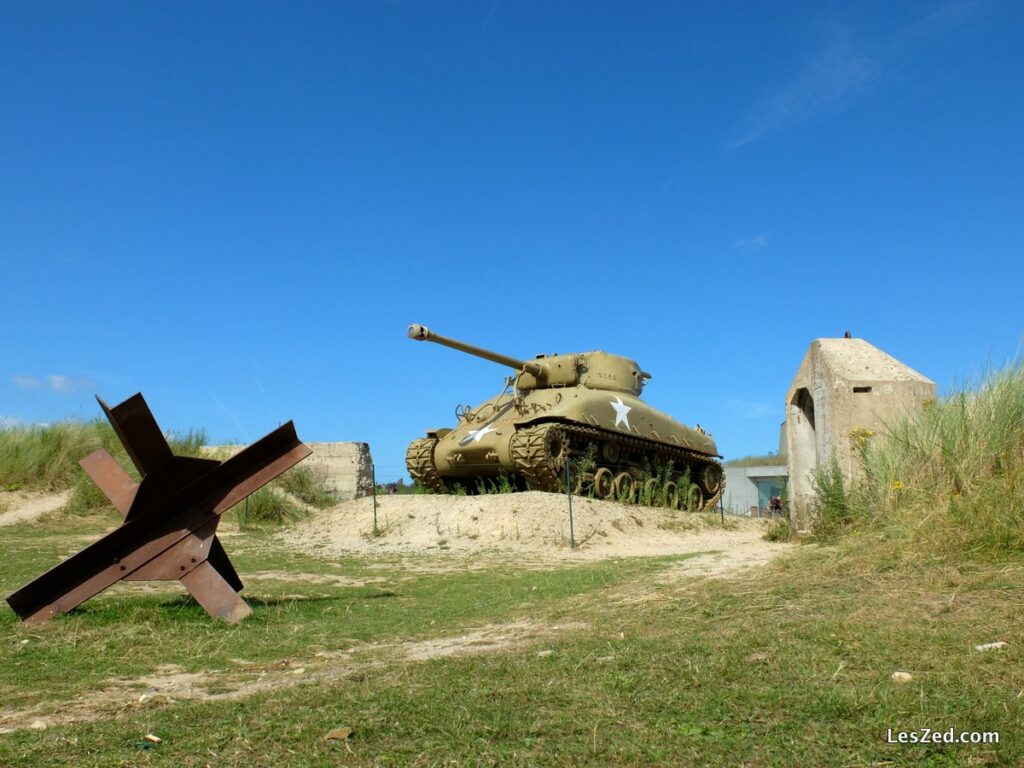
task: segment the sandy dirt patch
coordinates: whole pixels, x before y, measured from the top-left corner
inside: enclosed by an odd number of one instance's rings
[[[176,665],[161,665],[150,674],[135,678],[111,678],[101,686],[67,702],[46,702],[28,709],[0,709],[0,734],[27,728],[49,727],[107,719],[153,707],[168,706],[176,701],[195,700],[213,701],[242,699],[260,692],[287,689],[298,685],[332,683],[396,663],[419,662],[437,658],[510,651],[561,635],[587,630],[588,625],[579,622],[548,625],[527,621],[518,621],[475,628],[458,635],[395,643],[358,644],[341,651],[318,652],[312,658],[290,659],[261,664],[243,659],[232,659],[231,669],[189,672]]]
[[[14,491],[0,493],[0,527],[31,521],[47,513],[58,510],[66,504],[70,497],[70,491],[53,494]]]
[[[384,576],[378,577],[356,579],[347,577],[329,574],[276,571],[254,571],[245,573],[245,578],[247,582],[255,581],[300,582],[318,585],[326,585],[350,587],[358,587],[388,582],[392,580]]]
[[[791,546],[763,541],[766,521],[725,516],[726,528],[721,527],[720,518],[576,497],[573,502],[573,528],[577,548],[571,549],[567,498],[561,495],[538,492],[513,494],[472,496],[416,495],[378,497],[377,534],[373,532],[373,500],[368,498],[345,502],[312,517],[278,535],[286,546],[321,557],[374,554],[420,554],[485,555],[485,561],[474,558],[475,563],[509,560],[526,566],[612,558],[707,553],[679,565],[680,572],[692,575],[714,575],[765,563]],[[439,570],[448,564],[440,557],[437,563],[423,566]]]
[[[401,649],[408,661],[422,661],[437,658],[510,650],[536,640],[569,630],[584,630],[588,625],[578,622],[546,627],[527,620],[503,625],[491,625],[454,637],[445,637],[404,644]]]

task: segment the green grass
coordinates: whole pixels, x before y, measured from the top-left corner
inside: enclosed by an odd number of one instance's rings
[[[662,577],[680,558],[634,559],[535,569],[453,558],[355,559],[328,561],[283,550],[266,530],[228,534],[224,542],[242,576],[255,614],[235,628],[218,624],[172,588],[156,595],[124,590],[105,593],[71,614],[36,628],[20,625],[6,608],[0,611],[0,691],[6,708],[38,707],[42,718],[118,678],[137,678],[172,663],[187,672],[207,671],[214,691],[232,690],[238,680],[304,669],[310,681],[237,700],[136,703],[143,689],[103,708],[97,721],[0,735],[0,764],[7,766],[210,765],[241,766],[420,765],[1018,765],[1024,758],[1020,735],[1024,719],[1024,630],[1020,621],[1024,562],[910,568],[864,556],[857,536],[830,547],[804,547],[794,556],[742,579],[673,581]],[[7,566],[0,576],[0,588],[10,590],[115,521],[103,516],[1,530]],[[461,636],[477,627],[514,623],[568,628],[505,650],[411,662],[400,651],[408,642]],[[995,746],[906,746],[885,744],[885,730],[952,726],[962,730],[999,730],[1003,741]],[[340,725],[355,729],[346,742],[325,741],[326,732]],[[996,640],[1009,642],[1006,650],[978,654],[971,645]],[[366,583],[310,583],[303,574],[332,576]],[[904,686],[889,679],[894,670],[910,671],[914,679]],[[160,746],[144,748],[147,732],[162,737]],[[252,577],[271,570],[275,578]]]
[[[908,558],[937,554],[952,558],[1001,558],[1020,552],[1024,545],[1024,359],[1001,371],[990,374],[975,390],[958,392],[896,423],[884,434],[859,433],[851,436],[861,460],[862,473],[846,485],[838,481],[838,472],[825,467],[817,476],[820,511],[817,533],[826,540],[852,530],[874,532],[880,541],[899,548]]]

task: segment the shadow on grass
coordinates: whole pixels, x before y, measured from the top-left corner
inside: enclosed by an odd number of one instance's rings
[[[272,597],[243,597],[252,608],[263,607],[274,607],[293,604],[307,604],[328,603],[343,606],[369,600],[400,597],[399,593],[383,590],[367,594],[335,596],[294,596]],[[180,599],[186,604],[197,605],[191,597],[186,596]]]
[[[55,618],[55,622],[74,620],[102,623],[119,624],[169,617],[177,615],[212,620],[205,611],[191,595],[184,594],[168,598],[138,597],[84,604]],[[247,604],[255,610],[297,606],[314,608],[318,606],[335,606],[343,608],[371,600],[379,600],[402,597],[399,593],[388,590],[375,590],[366,594],[328,595],[253,596],[241,595]],[[16,614],[5,605],[0,610],[0,627],[14,627],[21,623]]]
[[[265,596],[246,596],[243,592],[242,597],[251,608],[270,608],[300,604],[313,606],[319,604],[340,605],[353,604],[367,600],[391,598],[400,597],[398,593],[384,590],[362,595],[340,595],[336,596],[314,595],[293,595],[277,597]],[[171,599],[165,600],[158,604],[159,609],[193,609],[202,612],[202,607],[189,595],[182,595]]]

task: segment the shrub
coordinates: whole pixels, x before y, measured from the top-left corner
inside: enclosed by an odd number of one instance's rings
[[[274,492],[271,484],[258,490],[232,508],[241,527],[245,528],[257,525],[282,525],[302,519],[305,515],[303,511],[289,500]]]
[[[321,466],[300,464],[291,468],[273,482],[272,486],[278,487],[297,498],[306,504],[323,510],[334,505],[338,502],[337,496],[328,484],[325,470]]]
[[[811,474],[812,488],[815,494],[814,513],[814,532],[819,538],[830,539],[851,526],[854,522],[854,518],[847,495],[843,475],[837,460],[833,457],[828,463],[815,467]]]
[[[792,527],[790,521],[786,518],[780,518],[775,519],[770,525],[763,536],[763,539],[772,542],[782,542],[792,540]]]

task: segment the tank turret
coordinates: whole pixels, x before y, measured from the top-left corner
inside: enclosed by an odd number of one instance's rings
[[[569,354],[540,355],[530,360],[514,358],[443,336],[420,324],[411,324],[406,335],[418,341],[431,341],[514,369],[515,373],[501,394],[475,408],[464,407],[456,411],[459,422],[454,428],[436,429],[409,445],[406,463],[413,480],[442,492],[460,484],[470,488],[504,474],[522,487],[555,492],[565,483],[565,464],[572,456],[587,457],[586,470],[572,482],[582,490],[589,485],[597,497],[624,499],[644,489],[648,498],[659,497],[668,505],[699,509],[718,501],[725,485],[716,445],[704,429],[687,427],[638,399],[650,377],[632,359],[600,351]]]
[[[507,366],[517,371],[516,389],[525,390],[582,385],[595,389],[608,389],[626,392],[638,396],[652,375],[641,370],[636,362],[625,357],[601,352],[593,352],[574,355],[539,355],[533,360],[521,360],[440,335],[420,324],[413,324],[408,327],[407,337],[420,341],[429,341]]]

